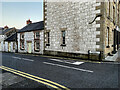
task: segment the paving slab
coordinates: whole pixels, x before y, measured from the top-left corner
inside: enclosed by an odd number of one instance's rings
[[[7,72],[8,73],[3,73],[2,76],[2,82],[3,86],[6,86],[4,87],[9,86],[16,83],[20,82],[24,80],[24,78],[18,76]]]
[[[3,70],[4,73],[0,74],[0,80],[1,78],[0,83],[0,88],[2,88],[2,90],[7,89],[18,89],[16,88],[23,89],[31,89],[40,88],[44,88],[49,90],[51,88],[47,86],[32,80],[25,78],[22,77],[11,73],[7,72]]]

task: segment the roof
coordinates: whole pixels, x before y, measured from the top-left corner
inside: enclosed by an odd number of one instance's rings
[[[17,33],[16,33],[12,35],[5,40],[6,41],[16,41],[17,39]]]
[[[11,29],[15,29],[13,28],[9,28],[5,30],[3,30],[3,34],[4,34],[11,30]]]
[[[0,30],[0,35],[3,35],[2,30]]]
[[[32,23],[27,25],[20,30],[19,29],[18,33],[22,32],[26,32],[39,30],[44,30],[44,21],[39,21],[41,22]]]
[[[3,29],[4,28],[0,27],[0,35],[3,35]]]

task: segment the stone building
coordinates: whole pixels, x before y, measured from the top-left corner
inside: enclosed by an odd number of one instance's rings
[[[31,22],[33,21],[28,20],[27,23],[27,25],[20,30],[19,31],[17,34],[18,49],[18,52],[23,53],[32,53],[39,54],[43,54],[44,44],[44,22],[42,21],[34,23]]]
[[[111,3],[109,0],[106,1],[108,2],[96,2],[96,0],[93,0],[89,2],[49,2],[49,0],[48,0],[44,2],[44,9],[45,33],[45,43],[44,53],[47,54],[60,56],[75,57],[86,59],[91,59],[89,58],[96,59],[104,59],[108,56],[110,56],[114,55],[117,51],[119,47],[118,47],[120,43],[119,37],[120,25],[120,1],[113,0]]]

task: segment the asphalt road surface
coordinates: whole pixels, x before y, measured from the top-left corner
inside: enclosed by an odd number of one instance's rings
[[[55,59],[54,57],[50,57],[36,56],[19,54],[9,53],[2,53],[2,66],[8,67],[12,69],[27,73],[31,75],[36,76],[42,78],[46,80],[49,80],[55,83],[57,83],[70,89],[77,88],[75,89],[86,88],[119,88],[120,86],[120,76],[119,78],[120,72],[120,65],[119,63],[109,62],[101,63],[95,62],[97,63],[89,62],[75,61],[71,60]],[[7,70],[6,67],[5,69]]]

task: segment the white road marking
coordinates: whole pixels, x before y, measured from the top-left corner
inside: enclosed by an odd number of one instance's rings
[[[35,60],[25,58],[15,57],[13,56],[12,58],[24,60],[33,62]]]
[[[85,62],[75,62],[71,64],[78,65],[83,64]]]
[[[21,58],[24,60],[33,62],[35,60],[25,58]]]
[[[12,58],[19,59],[20,59],[22,58],[16,57],[13,56]]]
[[[57,66],[61,67],[68,68],[81,71],[92,73],[94,72],[90,70],[87,70],[83,69],[72,67],[66,66],[57,64],[45,62],[42,63],[51,65],[55,66]]]
[[[60,62],[64,62],[63,61],[56,59],[49,59],[51,60]]]
[[[85,63],[83,62],[75,62],[73,63],[64,61],[57,59],[49,59],[55,61],[62,62],[70,64],[79,65]]]

